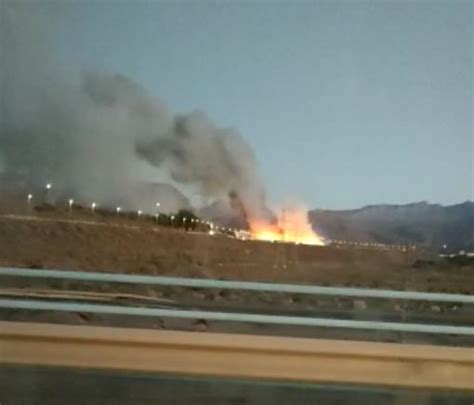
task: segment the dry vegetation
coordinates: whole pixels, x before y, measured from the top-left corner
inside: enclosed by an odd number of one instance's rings
[[[383,251],[364,249],[348,249],[241,241],[224,236],[211,236],[198,232],[191,232],[154,225],[152,221],[144,219],[130,219],[97,214],[93,216],[87,211],[77,211],[70,216],[63,210],[48,212],[31,212],[32,217],[27,217],[24,212],[17,212],[17,216],[5,215],[5,208],[0,218],[0,266],[9,266],[44,268],[77,269],[84,270],[231,279],[360,286],[379,288],[408,289],[434,291],[471,292],[474,288],[472,284],[472,264],[445,263],[437,261],[429,261],[418,252]]]

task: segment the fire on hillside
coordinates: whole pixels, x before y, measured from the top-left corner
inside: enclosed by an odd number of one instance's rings
[[[275,242],[284,242],[311,245],[317,245],[321,246],[325,245],[323,238],[313,230],[308,220],[306,211],[302,209],[284,209],[281,213],[276,224],[272,224],[262,221],[250,221],[251,232],[254,239]]]

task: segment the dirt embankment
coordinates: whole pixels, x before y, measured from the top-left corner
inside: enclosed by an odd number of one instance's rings
[[[153,226],[150,222],[137,220],[119,221],[115,219],[58,217],[58,215],[35,218],[8,216],[0,216],[0,266],[72,269],[164,275],[206,277],[232,279],[360,286],[383,288],[468,292],[474,290],[471,282],[473,269],[468,266],[452,266],[448,268],[436,262],[420,268],[412,265],[420,256],[414,252],[384,251],[361,249],[346,249],[246,241],[241,241],[223,236],[212,236],[202,233]]]

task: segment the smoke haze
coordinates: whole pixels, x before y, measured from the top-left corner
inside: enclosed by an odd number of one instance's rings
[[[217,127],[203,112],[197,111],[187,114],[175,114],[164,104],[131,79],[116,73],[89,71],[79,75],[71,75],[59,69],[47,45],[47,33],[41,20],[8,2],[2,6],[1,47],[0,172],[24,176],[29,184],[39,186],[48,181],[53,182],[55,189],[66,190],[78,200],[92,201],[111,206],[120,201],[134,206],[144,204],[129,195],[137,184],[164,173],[185,190],[194,190],[202,196],[212,198],[237,195],[249,217],[262,218],[266,215],[264,191],[254,152],[236,131]],[[148,179],[142,178],[143,173],[147,173]]]

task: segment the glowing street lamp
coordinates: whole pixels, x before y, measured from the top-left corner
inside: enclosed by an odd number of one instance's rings
[[[142,214],[142,211],[140,210],[139,211],[138,209],[137,214],[139,218]]]
[[[95,208],[96,210],[97,205],[94,201],[91,205],[92,214],[96,213],[95,212]]]
[[[156,202],[155,207],[156,205],[156,210],[157,210],[155,215],[155,219],[157,223],[158,222],[159,214],[159,209],[161,204],[158,202]]]
[[[116,207],[116,211],[117,215],[119,215],[121,211],[121,207],[119,206],[120,207]]]
[[[31,210],[31,204],[33,197],[33,195],[32,194],[28,194],[27,198],[28,204],[28,210]]]
[[[68,204],[69,208],[69,212],[73,211],[72,210],[72,207],[74,203],[74,200],[73,199],[69,199]]]
[[[52,187],[52,184],[51,183],[47,183],[45,187],[44,196],[45,202],[48,202],[49,193]]]

